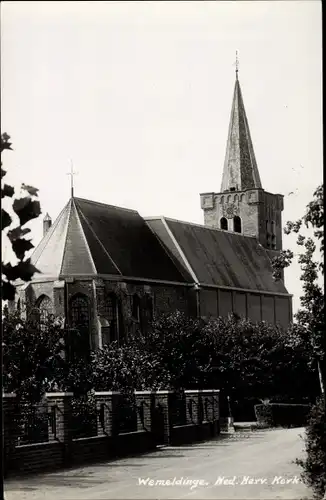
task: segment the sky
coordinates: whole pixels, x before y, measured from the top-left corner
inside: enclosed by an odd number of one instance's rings
[[[238,50],[240,83],[263,187],[268,192],[284,194],[283,223],[301,217],[315,189],[322,181],[322,27],[321,2],[317,0],[272,2],[146,1],[136,2],[33,2],[5,1],[1,3],[1,130],[11,135],[14,151],[3,154],[3,166],[8,172],[5,181],[18,187],[23,183],[38,187],[43,215],[30,224],[34,245],[42,238],[42,217],[48,212],[54,221],[70,196],[70,163],[78,174],[74,175],[75,196],[138,210],[142,216],[164,215],[172,218],[203,224],[199,193],[220,190],[235,78],[235,55]],[[298,308],[301,289],[299,267],[295,262],[285,274],[287,288],[294,296],[294,311]],[[297,252],[294,236],[284,236],[283,246]]]

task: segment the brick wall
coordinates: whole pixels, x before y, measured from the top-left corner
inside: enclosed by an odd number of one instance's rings
[[[187,401],[193,398],[198,401],[194,407],[194,422],[180,426],[173,426],[173,402],[174,394],[170,391],[148,392],[150,391],[136,391],[135,396],[138,410],[137,429],[133,432],[120,433],[119,428],[116,424],[117,412],[117,403],[121,394],[112,391],[96,393],[98,416],[98,430],[97,435],[78,439],[72,439],[71,417],[71,405],[72,393],[47,393],[48,410],[54,409],[55,420],[49,419],[48,442],[22,445],[17,445],[19,408],[16,403],[15,395],[3,395],[4,429],[4,458],[6,475],[11,474],[20,474],[51,470],[68,466],[84,464],[137,452],[142,452],[153,449],[159,444],[170,444],[182,442],[191,442],[198,439],[206,439],[216,435],[219,431],[219,420],[218,399],[213,399],[214,391],[205,391],[205,395],[200,395],[198,391],[187,391]],[[205,413],[205,419],[198,410],[198,402],[203,397],[212,401],[210,411]],[[154,427],[153,410],[159,407],[163,418],[160,422],[161,430]]]
[[[267,295],[262,295],[262,320],[272,324],[275,323],[275,300],[273,296]]]
[[[200,315],[204,317],[218,317],[218,293],[216,289],[200,289]]]
[[[158,315],[162,313],[166,313],[172,310],[176,310],[177,309],[183,312],[188,313],[189,306],[188,303],[190,291],[188,287],[177,286],[171,285],[156,285],[152,287],[154,293],[155,301],[155,314]]]
[[[291,298],[285,297],[275,297],[276,318],[276,322],[281,326],[285,329],[292,320],[292,302]]]
[[[251,189],[245,191],[230,193],[207,193],[201,195],[201,206],[204,211],[204,224],[208,226],[220,228],[220,219],[224,216],[223,211],[223,205],[228,204],[235,204],[238,208],[238,213],[242,222],[242,231],[244,235],[256,237],[264,247],[267,243],[266,234],[266,220],[275,222],[276,244],[276,250],[282,249],[282,221],[283,199],[282,195],[268,193],[261,189]],[[228,221],[228,229],[233,231],[233,222],[231,218]]]
[[[234,312],[238,315],[243,318],[247,318],[247,294],[245,293],[240,292],[236,291],[235,293],[234,291],[234,298],[233,302],[234,306]]]
[[[223,317],[227,317],[233,310],[232,299],[232,292],[227,290],[219,289],[218,292],[218,306],[219,316]]]

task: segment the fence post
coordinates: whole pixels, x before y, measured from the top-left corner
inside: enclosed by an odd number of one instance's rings
[[[187,411],[187,423],[191,424],[200,425],[201,423],[200,412],[199,408],[200,402],[200,391],[198,390],[185,390],[186,401]]]
[[[116,436],[118,432],[117,410],[120,394],[119,392],[115,391],[101,391],[95,392],[96,402],[96,406],[98,414],[97,425],[97,430],[98,436]]]
[[[6,475],[10,469],[14,461],[15,455],[16,440],[18,436],[18,406],[16,400],[16,394],[12,393],[3,393],[3,425],[2,434],[4,457],[4,475]]]
[[[174,391],[166,390],[161,390],[153,392],[154,405],[155,407],[160,406],[163,412],[164,420],[164,444],[170,444],[173,425],[172,414],[172,399],[174,395]]]
[[[59,441],[63,446],[63,464],[71,464],[71,453],[72,445],[71,447],[72,437],[71,421],[72,411],[72,401],[73,393],[69,392],[53,392],[45,394],[48,402],[48,409],[54,413],[54,426],[49,428],[49,439]]]
[[[152,391],[135,391],[136,404],[137,408],[137,430],[140,431],[144,430],[151,431],[151,402],[152,398],[151,397]]]

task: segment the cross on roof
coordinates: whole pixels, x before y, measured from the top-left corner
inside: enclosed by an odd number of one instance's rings
[[[76,175],[79,173],[75,171],[74,171],[73,167],[73,163],[71,159],[71,167],[70,172],[69,172],[65,175],[70,175],[71,177],[71,197],[75,196],[74,195],[74,175]]]

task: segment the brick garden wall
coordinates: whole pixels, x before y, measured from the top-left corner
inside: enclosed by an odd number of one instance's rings
[[[74,465],[89,464],[115,457],[152,450],[159,444],[180,444],[213,437],[219,433],[219,406],[218,391],[186,391],[184,402],[184,420],[176,420],[176,395],[170,391],[135,391],[136,412],[135,429],[129,432],[119,432],[118,407],[121,395],[113,391],[96,393],[97,421],[97,435],[74,439],[71,424],[71,403],[73,395],[69,393],[47,393],[47,407],[50,415],[55,415],[55,419],[49,419],[47,441],[41,443],[19,444],[18,437],[21,431],[18,423],[21,418],[20,406],[16,401],[15,395],[3,395],[4,431],[4,453],[5,475],[24,474],[56,469]],[[159,429],[153,414],[158,410],[162,417]]]

